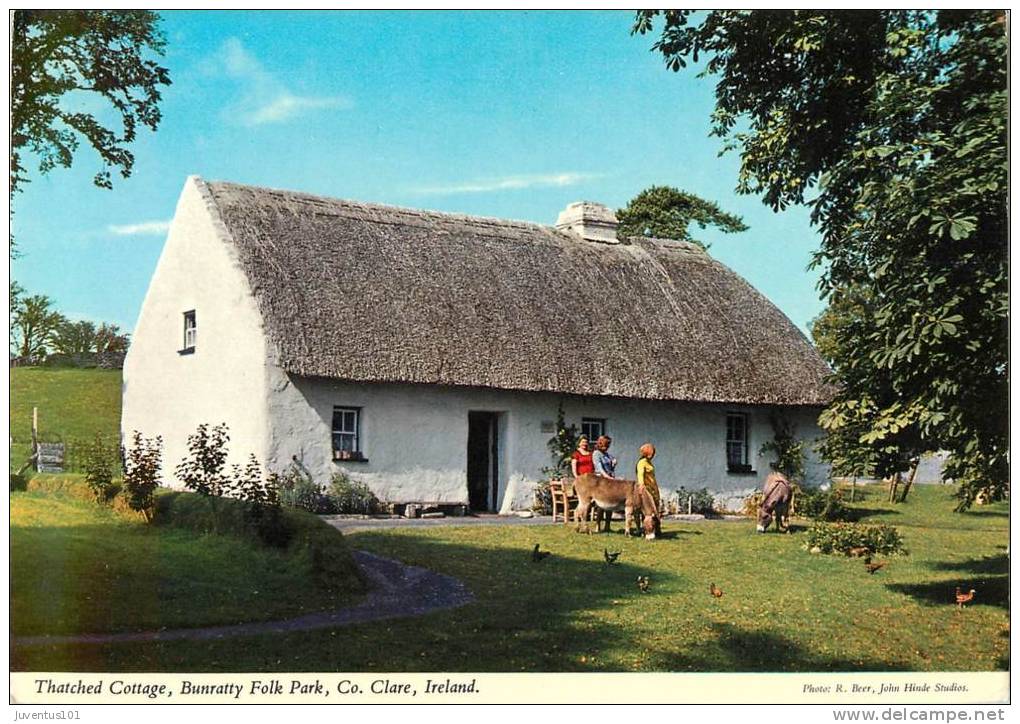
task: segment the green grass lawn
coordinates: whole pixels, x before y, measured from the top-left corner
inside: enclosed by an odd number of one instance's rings
[[[312,611],[329,610],[354,599],[329,595],[309,585],[284,553],[229,536],[202,535],[167,527],[145,525],[138,520],[116,515],[112,510],[63,495],[27,492],[11,494],[11,630],[14,635],[56,634],[150,630],[284,618]]]
[[[107,441],[117,442],[119,436],[122,370],[25,367],[11,369],[10,418],[12,445],[10,465],[16,470],[31,454],[32,407],[38,407],[40,436],[43,441],[62,441],[73,444],[78,441],[91,441],[97,432]],[[70,467],[74,467],[74,461],[69,459]]]
[[[955,515],[950,487],[919,486],[904,505],[887,504],[875,488],[860,506],[867,522],[885,522],[899,527],[910,555],[890,557],[884,569],[869,576],[860,560],[808,554],[803,548],[804,533],[755,535],[751,521],[665,522],[662,540],[625,539],[620,533],[585,537],[561,525],[534,527],[451,527],[368,532],[348,535],[349,545],[449,574],[464,580],[478,599],[466,607],[416,618],[303,633],[219,640],[14,649],[11,667],[27,670],[192,671],[770,671],[1002,670],[1008,668],[1008,507],[1003,503]],[[977,589],[975,604],[961,610],[951,603],[955,586]],[[531,563],[529,552],[536,541],[554,554],[541,563]],[[604,548],[622,551],[619,564],[608,568],[602,561]],[[650,592],[642,593],[635,583],[639,574],[651,578]],[[725,593],[714,599],[707,590],[714,581]]]

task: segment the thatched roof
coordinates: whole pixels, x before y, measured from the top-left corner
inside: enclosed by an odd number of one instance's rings
[[[205,184],[237,249],[282,367],[295,375],[363,381],[388,381],[670,400],[817,405],[827,402],[826,366],[799,330],[772,304],[735,273],[690,243],[638,238],[619,244],[595,243],[537,224],[380,206],[219,182]]]

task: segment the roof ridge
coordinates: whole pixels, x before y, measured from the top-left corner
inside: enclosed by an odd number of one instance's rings
[[[533,228],[556,232],[555,225],[522,220],[468,214],[461,212],[448,212],[340,198],[298,191],[226,181],[203,181],[212,189],[222,188],[252,191],[278,196],[305,203],[323,202],[365,212],[378,211],[393,214],[398,214],[417,219],[426,219],[493,226],[508,227]]]

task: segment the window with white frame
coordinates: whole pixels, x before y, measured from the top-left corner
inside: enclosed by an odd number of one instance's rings
[[[598,418],[582,418],[581,425],[581,434],[587,437],[590,443],[594,444],[597,439],[605,433],[606,425],[606,419]]]
[[[727,469],[731,472],[750,472],[749,456],[748,415],[744,413],[728,413],[726,419],[726,449]]]
[[[360,429],[361,408],[335,406],[333,410],[332,429],[332,442],[333,456],[335,460],[359,460],[363,459],[361,448]]]
[[[184,342],[183,351],[194,351],[196,345],[197,335],[197,323],[195,310],[184,312]]]

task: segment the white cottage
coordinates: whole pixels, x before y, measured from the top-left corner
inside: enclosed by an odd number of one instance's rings
[[[780,411],[806,440],[819,437],[815,418],[831,393],[823,380],[828,368],[794,324],[743,279],[691,243],[645,238],[617,238],[614,215],[597,204],[571,204],[552,226],[365,204],[190,177],[185,185],[125,362],[122,431],[163,436],[167,478],[186,453],[186,438],[200,423],[228,423],[236,463],[252,453],[270,469],[281,470],[297,459],[322,483],[340,470],[366,483],[383,501],[466,504],[472,509],[503,511],[531,507],[533,485],[551,463],[548,447],[558,409],[589,434],[609,433],[623,474],[633,471],[640,443],[655,443],[657,476],[663,490],[706,487],[722,498],[739,498],[760,484],[770,467],[757,451],[774,435],[769,416]],[[828,471],[812,457],[808,466],[809,481],[822,482]]]

